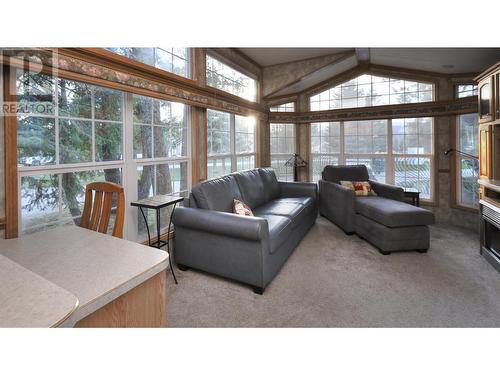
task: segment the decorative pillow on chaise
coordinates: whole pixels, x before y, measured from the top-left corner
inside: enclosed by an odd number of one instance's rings
[[[340,181],[340,184],[345,187],[355,191],[355,195],[358,196],[375,196],[377,195],[373,190],[369,182],[367,181]]]
[[[234,199],[233,202],[233,213],[240,215],[247,216],[254,216],[252,211],[248,205],[240,200]]]

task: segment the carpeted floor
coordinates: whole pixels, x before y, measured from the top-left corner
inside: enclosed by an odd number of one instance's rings
[[[431,247],[427,255],[414,252],[399,253],[383,256],[373,247],[356,236],[348,236],[324,218],[320,217],[262,296],[257,295],[247,286],[195,271],[182,272],[176,268],[180,285],[169,284],[168,320],[171,327],[500,327],[500,274],[478,254],[478,236],[472,232],[449,226],[433,225],[431,231]]]

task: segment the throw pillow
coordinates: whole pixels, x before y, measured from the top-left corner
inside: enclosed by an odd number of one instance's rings
[[[369,182],[367,181],[340,181],[340,184],[345,187],[355,191],[355,195],[358,196],[375,196],[377,195],[373,190]]]
[[[233,202],[233,213],[240,215],[247,216],[254,216],[252,211],[248,205],[240,200],[234,199]]]

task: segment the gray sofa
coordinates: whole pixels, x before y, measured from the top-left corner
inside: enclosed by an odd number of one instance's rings
[[[404,192],[402,188],[370,180],[366,166],[362,165],[352,166],[326,166],[322,173],[322,178],[319,182],[319,206],[320,214],[339,226],[348,235],[356,233],[377,247],[382,254],[387,255],[394,251],[416,250],[420,252],[426,252],[430,243],[429,225],[434,223],[434,216],[432,212],[403,202]],[[353,191],[340,185],[340,181],[368,181],[377,196],[357,197]]]
[[[173,222],[175,226],[175,261],[181,270],[191,268],[204,271],[251,285],[256,293],[261,294],[278,272],[289,256],[314,223],[318,214],[317,205],[317,185],[312,183],[278,182],[274,172],[271,168],[260,168],[241,172],[203,182],[193,187],[189,198],[185,200],[184,207],[177,208],[173,216]],[[232,214],[233,199],[238,199],[248,204],[254,213],[254,217]]]

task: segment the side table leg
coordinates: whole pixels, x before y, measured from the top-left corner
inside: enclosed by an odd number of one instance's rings
[[[147,219],[145,214],[144,213],[143,209],[140,205],[139,207],[140,211],[144,219],[146,228],[147,229],[148,239],[148,245],[151,246],[151,240],[149,227]]]
[[[175,209],[175,203],[170,214],[168,229],[167,234],[167,252],[169,255],[169,264],[172,275],[174,279],[175,284],[178,284],[178,282],[175,275],[172,263],[170,249],[170,233],[172,217],[173,212]],[[159,210],[157,210],[158,213],[157,216],[158,223],[157,221],[158,229],[159,227],[160,225],[159,221],[160,219]],[[158,230],[158,234],[160,230],[161,229],[159,229]]]

